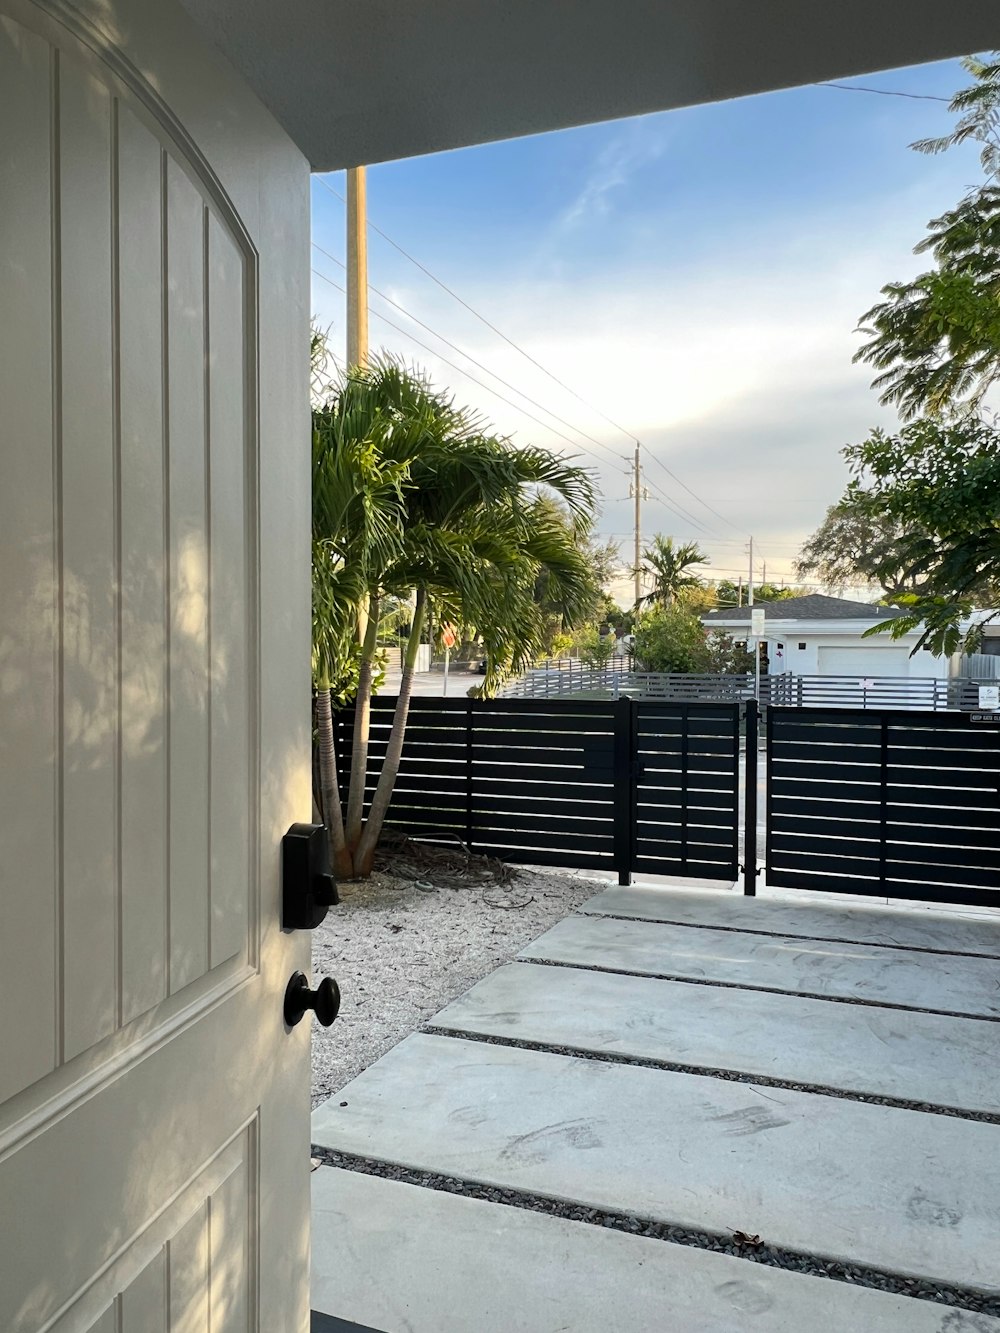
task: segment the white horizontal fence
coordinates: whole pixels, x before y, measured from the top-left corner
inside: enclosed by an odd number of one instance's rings
[[[501,692],[501,698],[549,698],[595,692],[610,692],[612,697],[618,697],[622,682],[629,678],[627,663],[623,659],[619,665],[591,666],[577,659],[563,658],[547,660],[518,679],[508,683]]]
[[[615,699],[623,696],[679,702],[733,702],[754,698],[754,675],[656,673],[629,671],[626,661],[594,667],[575,659],[552,659],[504,687],[502,698],[547,698],[589,695]],[[867,708],[939,711],[976,711],[979,705],[979,686],[998,683],[992,676],[979,679],[956,677],[946,679],[875,676],[826,676],[785,673],[760,678],[760,704],[787,707]]]
[[[975,711],[979,706],[979,686],[992,684],[996,681],[955,677],[947,679],[876,676],[802,676],[789,673],[770,677],[768,701],[775,706],[794,707],[872,708],[934,711]]]
[[[681,702],[734,702],[754,697],[754,678],[751,674],[727,675],[715,673],[697,674],[636,672],[629,670],[626,658],[614,664],[591,666],[576,659],[555,659],[545,662],[503,688],[502,698],[547,698],[595,693],[614,698],[626,696],[645,699],[657,699]],[[766,680],[761,682],[762,698],[766,688]]]

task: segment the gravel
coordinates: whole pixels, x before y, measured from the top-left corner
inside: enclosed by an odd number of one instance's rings
[[[331,1096],[470,986],[516,956],[520,949],[607,885],[607,879],[505,867],[502,878],[471,872],[456,874],[453,865],[444,864],[436,874],[432,864],[420,866],[421,880],[376,872],[367,882],[340,884],[341,902],[313,934],[313,976],[333,975],[342,990],[340,1017],[328,1030],[314,1024],[312,1050],[312,1106]]]

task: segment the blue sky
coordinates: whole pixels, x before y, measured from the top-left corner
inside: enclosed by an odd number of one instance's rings
[[[552,420],[373,294],[370,344],[410,357],[514,438],[577,454],[598,472],[604,498],[600,530],[624,538],[632,529],[624,460],[635,434],[649,453],[643,528],[701,542],[720,577],[746,565],[745,541],[751,531],[768,577],[789,575],[791,558],[848,480],[839,449],[895,415],[877,404],[867,369],[850,364],[860,338],[853,329],[884,283],[920,271],[913,249],[929,220],[954,203],[980,175],[974,150],[927,158],[908,150],[913,139],[945,132],[953,121],[944,102],[811,87],[376,166],[368,170],[369,219],[587,402],[582,403],[495,335],[376,233],[369,238],[370,284],[569,425]],[[946,98],[969,80],[956,61],[846,80],[856,85]],[[313,239],[333,257],[344,259],[344,206],[321,182],[344,194],[343,172],[313,181]],[[313,310],[339,356],[344,346],[344,297],[324,280],[313,276]],[[343,287],[343,269],[314,248],[313,268]],[[710,506],[714,514],[661,470],[657,458]],[[504,402],[454,368],[460,367],[519,406]],[[662,496],[686,510],[689,518],[670,512]],[[524,414],[539,417],[573,444]],[[390,329],[380,311],[407,333]]]

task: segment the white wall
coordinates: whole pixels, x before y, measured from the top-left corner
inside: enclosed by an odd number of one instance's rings
[[[862,638],[863,630],[833,631],[808,626],[795,628],[784,628],[779,632],[770,628],[767,640],[771,674],[792,673],[806,675],[820,674],[819,651],[820,647],[841,648],[862,648],[866,651],[886,653],[886,669],[878,674],[923,678],[946,678],[949,674],[949,661],[921,649],[902,666],[899,659],[900,649],[912,650],[919,638],[919,633],[915,631],[901,640],[894,640],[887,635],[868,638]],[[777,644],[784,645],[780,651]]]

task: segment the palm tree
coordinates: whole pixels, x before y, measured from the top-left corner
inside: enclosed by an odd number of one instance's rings
[[[365,526],[355,517],[352,536],[367,561],[357,578],[368,600],[368,626],[361,643],[353,760],[343,844],[355,875],[368,875],[393,789],[403,748],[416,659],[431,598],[442,617],[476,630],[484,641],[488,666],[483,689],[491,693],[507,673],[530,663],[542,638],[543,618],[533,593],[542,570],[569,623],[585,615],[593,587],[589,565],[565,522],[556,522],[538,487],[553,490],[580,521],[593,512],[593,488],[588,473],[538,448],[519,448],[487,432],[480,418],[455,406],[451,397],[435,391],[424,377],[385,357],[346,378],[328,414],[332,421],[350,420],[374,448],[383,481],[396,492],[401,508],[400,524],[389,541],[368,542],[356,536]],[[392,728],[367,821],[362,822],[367,757],[367,722],[379,607],[384,596],[407,596],[413,589],[416,598]],[[350,495],[364,496],[370,479],[362,475],[343,431],[329,431],[330,448],[345,450]],[[383,494],[361,512],[370,517],[396,511]],[[365,412],[350,413],[350,403],[362,399]],[[336,814],[330,828],[337,844]]]
[[[651,544],[643,552],[643,565],[640,572],[652,575],[654,585],[651,592],[639,599],[637,606],[646,603],[670,606],[684,589],[698,586],[700,582],[698,576],[690,571],[697,565],[708,563],[708,558],[695,543],[675,545],[673,537],[656,534]]]

